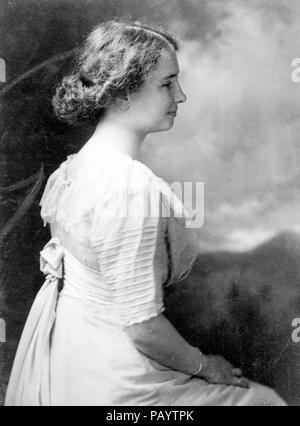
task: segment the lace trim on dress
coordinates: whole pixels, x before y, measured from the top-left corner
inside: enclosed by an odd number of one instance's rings
[[[97,205],[101,202],[104,208],[108,205],[114,191],[125,191],[129,199],[140,193],[146,186],[153,185],[162,195],[162,200],[166,209],[170,210],[174,215],[176,220],[184,225],[186,219],[191,219],[192,215],[186,210],[181,201],[172,190],[167,182],[157,176],[144,164],[126,155],[114,156],[103,159],[99,162],[91,162],[89,168],[79,169],[77,175],[71,178],[68,172],[70,163],[77,154],[72,154],[55,170],[49,178],[40,202],[41,210],[41,216],[44,222],[44,227],[48,223],[53,223],[58,221],[63,228],[68,231],[75,225],[80,222],[81,218],[92,212]],[[120,162],[120,168],[111,167],[116,161]]]
[[[123,325],[127,327],[128,327],[135,324],[139,324],[143,322],[159,316],[159,315],[165,311],[165,308],[162,304],[155,309],[149,309],[146,311],[142,312],[142,313],[131,318],[126,320]]]

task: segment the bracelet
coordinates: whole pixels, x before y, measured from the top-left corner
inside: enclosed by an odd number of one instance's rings
[[[200,363],[199,367],[196,372],[195,372],[191,375],[194,376],[198,375],[201,371],[203,367],[203,354],[200,350],[199,348],[196,349],[199,351],[200,357]]]

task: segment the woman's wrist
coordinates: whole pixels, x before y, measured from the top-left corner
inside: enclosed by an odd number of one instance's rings
[[[193,369],[191,373],[192,376],[196,376],[200,377],[202,372],[204,368],[205,362],[205,356],[201,351],[199,348],[195,347],[192,349],[194,349],[193,358],[194,358],[193,365]]]

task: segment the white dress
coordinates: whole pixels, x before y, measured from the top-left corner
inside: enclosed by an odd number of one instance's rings
[[[160,365],[138,351],[124,330],[126,326],[144,321],[163,312],[163,286],[181,281],[188,275],[197,256],[197,242],[191,229],[186,228],[186,220],[191,217],[166,182],[158,177],[146,165],[120,153],[90,164],[88,168],[72,174],[71,165],[75,154],[70,157],[50,176],[41,201],[41,215],[45,224],[50,223],[52,238],[40,253],[40,266],[47,279],[37,296],[27,320],[15,359],[6,396],[6,405],[109,405],[167,405],[171,406],[190,405],[285,405],[274,391],[254,382],[249,389],[209,384],[202,380]],[[149,198],[151,207],[160,208],[159,213],[149,215]],[[121,212],[126,198],[129,215]]]

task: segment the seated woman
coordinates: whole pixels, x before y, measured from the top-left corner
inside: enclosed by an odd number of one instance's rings
[[[164,31],[136,23],[110,21],[96,26],[82,47],[72,74],[64,78],[57,90],[53,102],[57,117],[70,124],[95,123],[95,132],[78,153],[69,156],[50,177],[41,200],[41,215],[45,223],[50,224],[52,238],[41,252],[41,269],[47,278],[37,296],[26,323],[16,356],[6,396],[6,405],[270,405],[286,405],[273,390],[246,380],[241,371],[219,356],[204,355],[199,348],[189,345],[164,316],[163,287],[185,279],[197,256],[196,246],[186,228],[187,212],[168,184],[137,159],[139,148],[146,135],[153,132],[166,131],[172,128],[179,104],[187,100],[178,82],[179,68],[176,55],[178,41]]]

